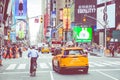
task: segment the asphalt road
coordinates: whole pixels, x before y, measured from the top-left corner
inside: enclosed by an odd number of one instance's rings
[[[10,59],[3,59],[3,66],[0,66],[0,80],[120,80],[120,58],[116,57],[101,57],[93,56],[89,56],[89,62],[90,66],[88,74],[84,74],[80,72],[79,73],[77,72],[69,71],[71,72],[66,72],[63,74],[59,74],[53,71],[52,69],[52,65],[51,61],[52,57],[51,54],[40,54],[40,56],[37,61],[38,65],[36,76],[37,77],[30,77],[29,74],[29,66],[30,60],[31,59],[27,58],[27,54],[25,53],[23,53],[23,57],[22,58]]]

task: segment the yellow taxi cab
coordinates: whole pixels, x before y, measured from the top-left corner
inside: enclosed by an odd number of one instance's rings
[[[78,47],[69,47],[65,48],[62,48],[61,51],[60,51],[56,54],[53,55],[52,62],[53,70],[59,73],[62,73],[67,70],[71,70],[82,71],[87,74],[88,72],[89,64],[88,60],[88,56],[87,52],[85,52],[82,48]]]
[[[41,53],[49,53],[50,51],[49,47],[45,46],[41,48]]]

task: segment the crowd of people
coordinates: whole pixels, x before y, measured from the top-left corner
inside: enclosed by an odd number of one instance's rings
[[[8,59],[15,58],[22,57],[22,51],[24,50],[22,46],[23,45],[17,44],[13,44],[9,45],[4,45],[0,47],[0,66],[2,66],[2,61],[3,57],[4,59]]]
[[[30,63],[30,76],[35,76],[35,73],[32,72],[36,72],[37,64],[37,59],[39,56],[39,51],[36,50],[35,46],[26,47],[22,45],[18,44],[11,44],[13,45],[9,45],[0,47],[0,66],[2,66],[2,59],[4,58],[5,59],[9,59],[13,58],[14,59],[15,58],[22,57],[22,55],[23,51],[27,50],[28,51],[27,55],[28,53],[28,58],[31,58]]]

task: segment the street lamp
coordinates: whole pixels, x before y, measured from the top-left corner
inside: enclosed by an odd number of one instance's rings
[[[104,27],[105,38],[104,41],[105,42],[104,46],[105,48],[103,49],[106,49],[106,39],[107,35],[106,34],[108,22],[107,21],[107,6],[105,1],[105,6],[103,12],[104,12],[103,19],[105,23],[105,25],[100,22],[100,21],[93,17],[86,14],[85,13],[84,17],[87,17],[91,19],[95,20],[103,27]]]

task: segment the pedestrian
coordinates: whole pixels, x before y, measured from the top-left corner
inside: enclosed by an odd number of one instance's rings
[[[2,47],[0,47],[0,66],[2,66],[2,56],[4,51]]]
[[[16,49],[15,45],[13,45],[12,50],[13,58],[16,58]]]
[[[20,57],[22,57],[22,48],[20,46],[18,50]]]
[[[110,49],[112,56],[113,57],[114,57],[114,53],[115,49],[114,44],[112,47],[111,45],[111,51]]]
[[[5,60],[7,57],[11,58],[10,51],[11,53],[10,46],[7,46],[7,52],[6,50]]]
[[[38,52],[35,48],[35,46],[32,46],[32,48],[28,53],[28,57],[30,57],[31,58],[30,63],[30,76],[35,76],[36,74],[37,62],[37,58],[39,57]]]
[[[104,48],[101,44],[99,50],[100,48],[100,56],[103,56],[104,52]]]

